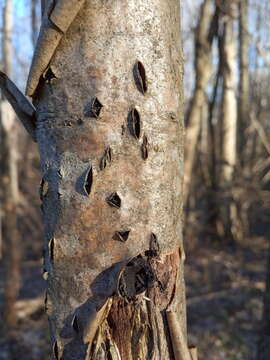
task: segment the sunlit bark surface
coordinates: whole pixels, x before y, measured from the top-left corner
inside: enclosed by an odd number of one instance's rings
[[[116,0],[111,2],[93,0],[85,2],[64,35],[65,25],[60,22],[52,9],[47,6],[28,85],[28,93],[32,95],[37,111],[37,137],[40,149],[43,177],[40,190],[45,228],[45,251],[44,276],[48,281],[46,307],[50,322],[54,357],[58,359],[173,359],[173,349],[166,316],[168,309],[176,314],[184,340],[186,335],[186,324],[183,272],[183,261],[181,213],[183,164],[182,83],[182,64],[179,21],[179,2],[175,0]],[[41,58],[44,49],[54,55]],[[56,36],[48,42],[46,36],[55,32]]]

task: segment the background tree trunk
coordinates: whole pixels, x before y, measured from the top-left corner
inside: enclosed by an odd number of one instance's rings
[[[230,183],[232,179],[236,163],[236,145],[237,123],[237,113],[236,90],[237,79],[236,76],[236,38],[234,28],[234,23],[233,14],[231,12],[224,16],[224,25],[221,54],[222,64],[223,88],[221,132],[222,133],[221,150],[221,177],[220,175],[221,182]]]
[[[20,247],[19,236],[17,228],[17,217],[18,189],[17,152],[16,147],[17,143],[15,115],[7,100],[1,98],[1,120],[0,124],[1,132],[1,190],[1,198],[3,213],[3,223],[2,227],[3,237],[3,266],[5,275],[4,278],[4,303],[1,312],[3,333],[10,329],[16,324],[17,318],[14,306],[17,298],[20,284]],[[3,65],[3,70],[10,75],[12,66],[12,9],[13,5],[12,0],[6,0],[3,11],[3,38],[2,43]]]
[[[232,228],[232,210],[234,205],[232,202],[232,182],[237,159],[236,152],[237,124],[237,101],[236,97],[237,79],[236,72],[237,66],[236,38],[234,28],[234,20],[236,12],[236,2],[228,3],[224,1],[223,6],[224,15],[221,19],[223,26],[223,32],[220,47],[221,71],[223,82],[222,96],[221,113],[221,139],[220,143],[221,147],[220,155],[221,162],[219,180],[219,200],[223,205],[220,209],[219,235],[224,238],[230,243],[233,239]]]
[[[248,22],[248,0],[239,0],[239,34],[240,40],[239,45],[239,65],[240,69],[239,90],[238,122],[238,148],[239,160],[243,166],[244,160],[244,147],[246,143],[246,139],[245,132],[250,123],[250,109],[249,102],[250,104],[249,89],[249,45]]]
[[[179,350],[183,359],[190,359],[186,338],[185,291],[183,277],[184,252],[182,246],[181,210],[183,162],[183,134],[182,63],[179,18],[179,0],[117,0],[109,3],[94,0],[85,2],[78,14],[60,0],[54,9],[45,12],[28,84],[28,94],[33,95],[37,113],[37,136],[40,149],[43,177],[40,188],[45,228],[45,253],[44,276],[48,281],[46,307],[50,323],[54,357],[58,359],[175,359]]]
[[[190,105],[187,116],[186,140],[185,141],[185,163],[184,188],[183,192],[184,198],[184,205],[186,205],[190,191],[192,172],[195,160],[196,149],[201,127],[201,121],[202,113],[207,107],[208,102],[206,92],[206,88],[212,73],[212,62],[211,55],[212,43],[217,31],[217,24],[218,17],[212,0],[205,0],[201,6],[201,11],[195,35],[195,69],[196,77],[194,93]]]
[[[37,7],[37,0],[31,0],[31,38],[33,46],[35,46],[36,41],[38,32],[38,24]]]

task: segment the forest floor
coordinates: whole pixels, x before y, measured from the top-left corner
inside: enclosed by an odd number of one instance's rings
[[[262,236],[246,241],[245,246],[237,246],[237,250],[233,251],[216,246],[212,247],[208,244],[203,247],[187,252],[185,270],[188,310],[188,322],[189,342],[197,345],[199,352],[199,359],[218,360],[226,359],[249,360],[255,359],[257,341],[260,328],[260,321],[262,310],[262,301],[265,284],[265,274],[268,243]],[[22,286],[17,306],[19,317],[18,326],[14,329],[12,339],[8,343],[4,338],[0,339],[0,360],[49,360],[49,333],[46,316],[43,309],[45,283],[41,276],[42,260],[34,261],[28,258],[23,264],[22,272],[23,276]],[[3,296],[3,288],[0,286],[0,296]]]
[[[187,293],[189,342],[197,345],[199,352],[199,359],[218,360],[256,360],[256,348],[261,325],[260,321],[263,308],[263,297],[265,286],[265,275],[269,243],[262,237],[255,237],[245,241],[245,246],[238,245],[236,250],[214,247],[200,248],[187,254],[185,274]]]

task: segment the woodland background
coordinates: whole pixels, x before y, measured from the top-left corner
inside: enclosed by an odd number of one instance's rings
[[[270,229],[270,196],[270,148],[269,125],[270,97],[270,4],[268,0],[182,0],[182,34],[185,62],[185,115],[186,129],[184,201],[185,211],[184,237],[186,254],[185,278],[186,282],[189,342],[198,345],[200,359],[257,359],[257,346],[270,328],[270,261],[267,266]],[[42,251],[43,247],[39,192],[39,159],[36,144],[32,143],[19,122],[15,122],[9,130],[12,136],[7,143],[3,124],[1,130],[1,155],[0,162],[2,234],[1,238],[0,293],[1,318],[0,341],[0,360],[8,359],[46,360],[49,356],[49,334],[46,316],[43,309],[45,282],[42,278]],[[3,71],[7,59],[6,50],[10,51],[9,62],[11,78],[24,90],[40,22],[39,0],[1,0],[0,34],[2,46],[0,64]],[[5,194],[7,159],[12,162],[13,180],[17,189],[13,211],[18,214],[12,226],[15,241],[7,241]],[[3,19],[7,2],[11,7],[8,33]],[[7,49],[5,39],[10,42]]]

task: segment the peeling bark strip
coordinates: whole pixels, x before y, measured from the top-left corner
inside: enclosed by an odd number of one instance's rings
[[[54,2],[47,1],[47,8],[44,9],[44,3],[41,9],[45,11],[44,12],[40,31],[28,79],[26,91],[26,95],[32,96],[35,92],[39,82],[40,78],[50,62],[52,57],[60,42],[63,36],[66,32],[81,8],[85,0],[58,0]],[[57,4],[52,8],[51,4],[55,3]]]
[[[181,215],[183,159],[183,130],[182,75],[181,43],[179,36],[179,0],[157,0],[71,1],[57,0],[44,10],[42,25],[28,81],[27,93],[33,95],[37,113],[37,135],[41,156],[42,173],[50,185],[44,204],[45,241],[49,248],[45,255],[46,273],[50,303],[49,317],[54,356],[64,360],[97,360],[174,359],[172,344],[166,316],[166,309],[175,312],[185,342],[186,336],[185,301],[183,277],[183,266],[179,253],[183,253]],[[90,115],[99,121],[85,121],[81,119]],[[52,244],[49,239],[57,239],[57,250]],[[151,143],[151,158],[144,162],[149,156],[148,142]],[[53,71],[45,75],[47,82],[42,77],[47,68]],[[175,114],[174,122],[165,114]],[[58,81],[51,81],[54,73]],[[134,58],[140,60],[134,66]]]

